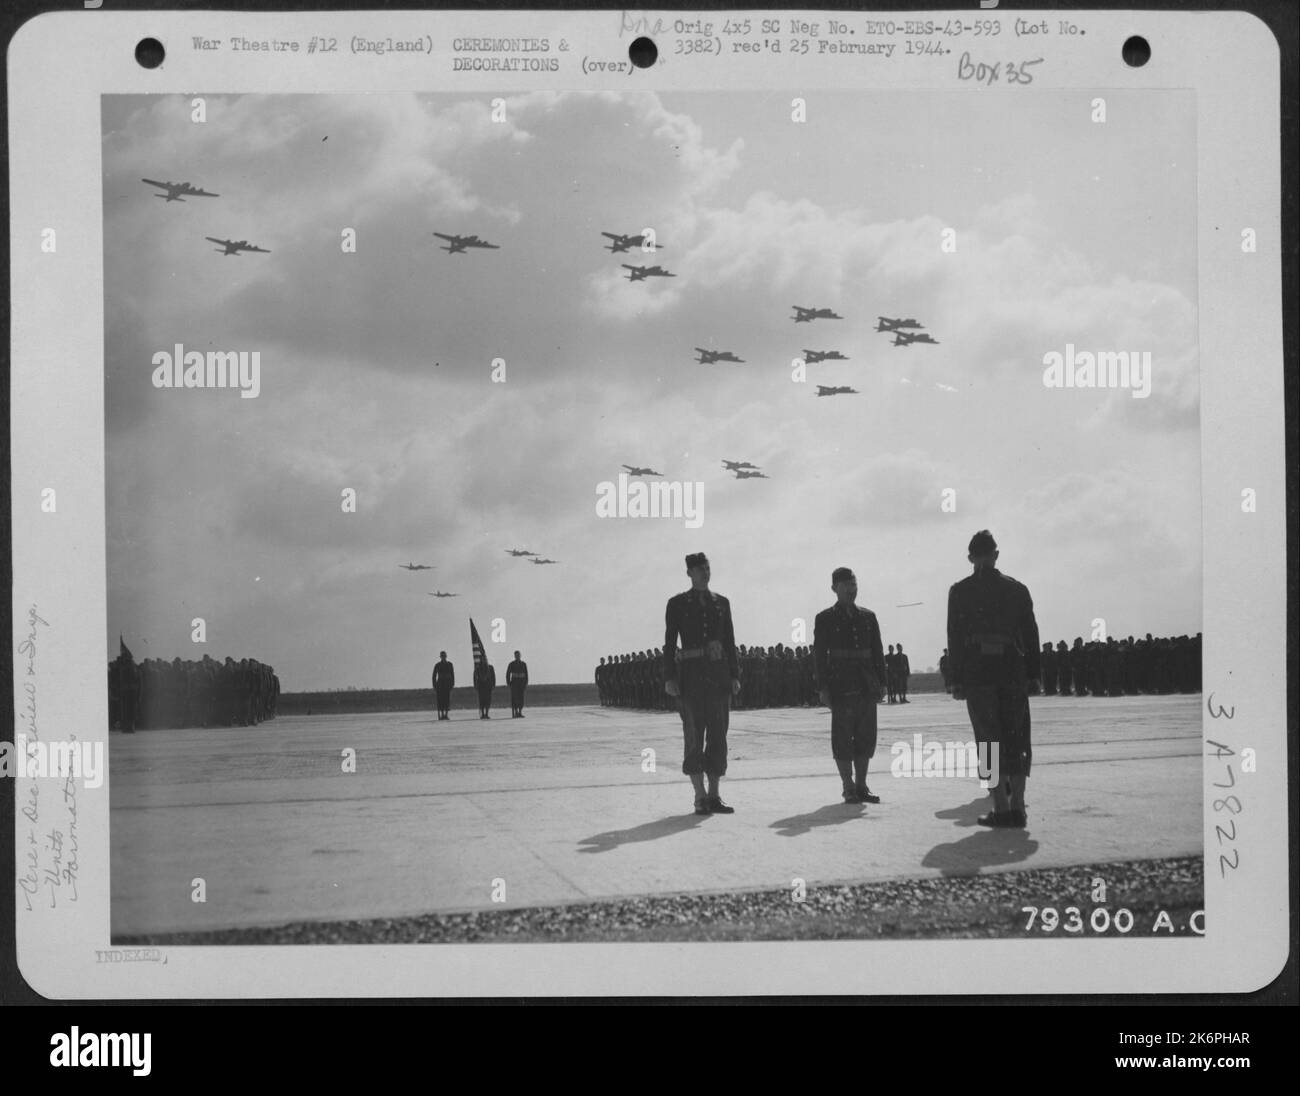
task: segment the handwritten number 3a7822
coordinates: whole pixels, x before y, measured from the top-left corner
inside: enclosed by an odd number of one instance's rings
[[[1237,814],[1243,809],[1240,799],[1234,795],[1229,795],[1221,799],[1215,799],[1212,805],[1215,812],[1221,812],[1227,809],[1230,814]],[[1235,715],[1235,706],[1226,707],[1213,704],[1213,692],[1207,698],[1207,709],[1211,717],[1216,719],[1220,718],[1233,719]],[[1220,852],[1219,856],[1221,877],[1226,876],[1226,869],[1237,869],[1239,865],[1239,849],[1230,849],[1232,860]],[[1208,743],[1216,748],[1216,758],[1233,755],[1234,751],[1216,742],[1211,741]],[[1215,783],[1215,787],[1232,787],[1235,782],[1230,763],[1227,767],[1230,783],[1226,785]],[[1221,844],[1226,835],[1220,826],[1216,825],[1216,834]],[[1233,831],[1228,841],[1236,840],[1236,820],[1230,820]]]

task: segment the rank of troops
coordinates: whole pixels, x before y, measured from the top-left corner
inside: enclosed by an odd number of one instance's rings
[[[1086,642],[1078,636],[1070,646],[1063,639],[1054,645],[1044,642],[1039,657],[1042,670],[1042,695],[1111,697],[1201,692],[1201,636],[1154,637],[1148,632],[1145,637]],[[945,649],[940,665],[946,691],[951,691],[948,653]]]
[[[736,645],[741,675],[741,689],[732,702],[733,709],[815,707],[819,705],[812,648],[807,646],[789,647],[779,643],[771,647]],[[666,693],[662,651],[655,649],[601,658],[594,672],[602,706],[677,712],[677,701]],[[882,703],[906,703],[910,666],[901,645],[891,645],[885,659],[887,678],[887,694]]]
[[[139,728],[149,729],[221,726],[251,726],[275,717],[281,683],[271,667],[253,658],[216,660],[206,654],[201,661],[149,659],[137,663],[123,645],[120,656],[108,664],[109,727],[130,733]]]

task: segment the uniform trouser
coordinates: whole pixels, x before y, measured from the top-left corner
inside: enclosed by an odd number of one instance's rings
[[[689,775],[704,773],[712,777],[725,776],[727,765],[727,749],[726,738],[729,722],[730,698],[729,693],[703,688],[686,691],[679,699],[679,712],[682,718],[684,741],[683,773]]]
[[[451,688],[436,689],[437,706],[440,713],[448,712],[451,695]]]
[[[1008,776],[1029,776],[1032,757],[1030,734],[1030,712],[1026,684],[1022,682],[1013,684],[970,686],[966,687],[966,702],[976,742],[982,757],[993,756],[985,750],[985,743],[997,743],[998,766],[1002,774]]]
[[[492,690],[481,688],[478,691],[479,707],[484,711],[490,710],[492,695]]]
[[[874,699],[863,693],[853,693],[832,698],[832,723],[831,727],[832,753],[836,761],[864,760],[873,757],[877,742],[877,706]]]
[[[510,687],[512,708],[516,710],[521,710],[523,706],[525,685],[519,684],[512,684]]]

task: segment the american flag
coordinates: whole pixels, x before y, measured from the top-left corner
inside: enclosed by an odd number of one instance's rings
[[[487,660],[485,650],[479,635],[471,618],[470,617],[471,641],[473,652],[474,668],[487,665]]]

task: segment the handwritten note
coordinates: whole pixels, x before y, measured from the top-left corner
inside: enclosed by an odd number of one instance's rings
[[[51,909],[77,902],[79,873],[78,794],[76,779],[72,774],[46,777],[29,776],[29,759],[42,748],[38,698],[39,676],[37,666],[38,649],[45,644],[51,624],[41,616],[37,604],[31,604],[27,614],[27,632],[17,649],[24,672],[19,727],[25,742],[22,755],[16,758],[20,811],[26,830],[19,835],[23,850],[18,863],[18,885],[26,910]],[[68,735],[69,741],[76,742],[76,735]]]

